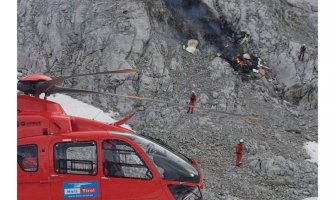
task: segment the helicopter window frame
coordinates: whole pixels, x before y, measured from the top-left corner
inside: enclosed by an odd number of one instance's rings
[[[60,174],[81,175],[96,176],[98,173],[98,149],[97,142],[95,141],[71,141],[69,142],[58,142],[53,145],[53,161],[54,169],[55,173]],[[67,146],[67,148],[63,150],[65,150],[65,153],[69,148],[74,147],[82,148],[89,147],[89,145],[81,146],[77,144],[88,144],[91,143],[94,148],[94,153],[95,155],[92,154],[94,159],[94,161],[91,160],[73,159],[56,158],[57,151],[56,150],[56,146],[62,144],[60,145],[65,145],[74,144],[76,145],[71,146]],[[73,168],[71,167],[78,165],[76,166],[85,165],[91,165],[91,169],[81,169]],[[60,160],[68,165],[70,164],[70,168],[69,169],[66,165],[64,169],[60,167]]]
[[[131,144],[123,140],[117,139],[107,139],[102,141],[102,145],[101,147],[102,151],[102,155],[103,175],[107,177],[119,178],[136,179],[145,180],[149,181],[152,180],[154,176],[152,172],[148,166],[140,155]],[[119,162],[113,162],[109,161],[113,165],[118,167],[121,172],[117,174],[108,174],[104,171],[106,170],[105,165],[105,152],[106,150],[115,152],[119,152],[118,153],[121,158],[122,153],[124,157],[124,159],[119,159]],[[145,177],[126,176],[131,173],[128,172],[128,174],[124,173],[125,170],[121,167],[132,167],[138,169],[142,168],[146,170],[145,174],[144,172]],[[117,145],[123,145],[128,147],[131,149],[117,149],[117,146],[115,150],[107,149],[105,147],[105,142],[107,142],[108,141],[116,142],[120,142],[122,143]],[[141,163],[132,163],[127,163],[127,161],[126,154],[136,156]],[[121,160],[124,160],[124,162],[120,161]]]
[[[150,140],[142,135],[127,134],[123,133],[118,133],[119,135],[123,135],[135,142],[145,153],[153,164],[156,169],[161,177],[165,180],[175,181],[182,182],[198,182],[200,179],[200,171],[192,164],[190,159],[185,156],[181,157],[173,151],[158,142],[154,140]],[[179,174],[172,171],[176,170],[176,166],[184,168],[185,172],[191,175],[186,177],[184,172]],[[165,162],[170,162],[170,165],[166,165]],[[176,171],[182,172],[180,169]],[[178,175],[179,177],[175,176]]]
[[[18,145],[17,147],[17,162],[22,170],[25,172],[37,172],[39,170],[39,166],[38,151],[38,145],[36,144],[27,144],[23,145]],[[19,154],[19,150],[18,149],[24,147],[28,147],[30,146],[34,147],[33,150],[34,150],[36,154],[30,157],[19,157],[18,152]],[[24,159],[29,158],[33,158],[35,157],[36,159],[36,166],[30,167],[31,168],[25,167],[23,163]]]

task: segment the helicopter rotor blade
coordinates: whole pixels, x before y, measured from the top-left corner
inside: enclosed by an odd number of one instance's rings
[[[174,103],[162,100],[160,100],[149,98],[137,96],[126,95],[118,94],[106,93],[102,93],[100,94],[107,95],[121,97],[128,98],[136,100],[150,101],[162,103],[165,103],[171,106],[178,107],[182,107],[186,106],[184,104]],[[256,120],[258,121],[263,119],[260,116],[252,114],[252,115],[232,113],[220,110],[216,110],[200,108],[197,108],[197,110],[211,112],[219,113],[223,114],[236,116],[240,117],[244,119]]]
[[[55,86],[56,87],[51,88],[47,93],[47,95],[49,95],[57,93],[87,93],[100,94],[99,92],[87,90],[81,89],[67,88]]]
[[[121,94],[105,93],[98,93],[100,94],[126,98],[137,100],[148,101],[163,103],[165,103],[169,105],[169,106],[180,107],[184,107],[185,105],[186,104],[174,103],[167,101],[144,97],[139,96],[125,95]],[[219,113],[223,114],[236,116],[240,117],[244,119],[257,120],[262,120],[262,118],[261,118],[257,115],[252,114],[252,115],[232,113],[220,110],[216,110],[200,108],[197,108],[197,110],[211,112]]]
[[[69,76],[55,78],[51,80],[46,81],[38,87],[35,93],[35,96],[37,96],[41,94],[42,93],[49,93],[49,90],[54,86],[57,84],[62,82],[68,79],[73,78],[85,76],[96,75],[110,74],[125,73],[137,72],[137,69],[133,68],[129,68],[125,69],[109,71],[99,72],[94,73],[80,74]]]
[[[232,113],[220,110],[207,109],[203,108],[197,108],[197,110],[200,110],[209,112],[213,112],[225,114],[229,115],[238,116],[245,119],[260,120],[262,120],[262,118],[261,118],[257,115],[252,114],[250,115],[242,114]]]
[[[121,94],[109,93],[105,93],[88,90],[78,89],[56,87],[52,88],[48,94],[61,93],[89,93],[101,95],[105,95],[119,97],[143,101],[148,101],[168,104],[169,106],[178,107],[185,107],[185,104],[175,103],[167,101],[150,98],[138,96]],[[207,109],[203,108],[196,107],[196,109],[200,111],[211,112],[228,115],[236,116],[240,117],[244,119],[251,120],[259,121],[263,119],[260,116],[252,114],[253,115],[242,114],[232,113],[220,110]]]

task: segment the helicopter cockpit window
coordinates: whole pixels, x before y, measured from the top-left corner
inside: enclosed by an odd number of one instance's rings
[[[186,182],[198,182],[200,178],[198,171],[186,160],[185,160],[168,149],[149,139],[142,137],[138,135],[130,135],[126,135],[133,140],[138,144],[151,160],[154,164],[163,179],[175,181]]]
[[[130,145],[122,141],[118,140],[105,140],[102,144],[104,176],[115,177],[133,178],[146,179],[151,179],[152,175],[150,171],[135,151]]]
[[[93,175],[97,173],[97,151],[95,142],[64,142],[62,143],[58,143],[54,145],[54,168],[57,173],[72,174],[82,174]]]
[[[37,145],[23,145],[17,147],[17,161],[22,170],[28,172],[35,172],[38,170]]]

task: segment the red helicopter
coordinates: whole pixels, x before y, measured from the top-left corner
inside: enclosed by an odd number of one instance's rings
[[[89,200],[93,199],[102,200],[109,200],[113,199],[122,200],[202,200],[203,177],[199,166],[196,161],[188,158],[155,139],[136,134],[134,131],[120,126],[131,118],[134,113],[114,123],[110,124],[88,119],[67,115],[59,104],[46,99],[50,94],[80,92],[102,94],[92,91],[59,87],[55,85],[71,78],[92,75],[137,72],[133,68],[127,69],[62,77],[52,79],[48,76],[39,74],[29,75],[18,81],[17,89],[25,94],[17,95],[17,194],[19,200],[57,200],[72,199]],[[110,95],[149,100],[148,98],[115,94]],[[44,100],[38,97],[44,93]]]

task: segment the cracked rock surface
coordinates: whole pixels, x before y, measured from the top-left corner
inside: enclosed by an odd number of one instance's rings
[[[119,97],[88,95],[72,95],[79,99],[108,111],[113,110],[123,116],[134,111],[138,112],[129,123],[138,133],[157,137],[179,151],[198,160],[204,174],[204,199],[248,200],[271,199],[299,200],[318,195],[318,164],[308,161],[309,157],[303,146],[306,141],[318,141],[317,102],[318,85],[317,46],[317,20],[318,9],[316,0],[184,0],[156,0],[152,1],[118,0],[109,1],[101,0],[36,0],[26,1],[18,0],[18,68],[25,75],[31,73],[44,73],[54,77],[75,74],[119,69],[132,66],[140,71],[135,74],[109,75],[77,78],[65,82],[64,86],[98,91],[142,96],[171,102],[171,104],[130,100]],[[207,23],[235,31],[246,31],[252,35],[248,47],[243,50],[258,56],[271,68],[265,77],[259,79],[246,81],[233,69],[228,61],[218,56],[218,44],[210,39],[215,34],[206,32],[203,25],[170,6],[170,3],[184,3],[188,6],[199,5],[206,17]],[[235,158],[232,146],[243,137],[246,147],[242,159],[243,165],[239,168],[234,166]],[[194,90],[198,98],[197,107],[192,115],[186,113],[189,92]],[[199,40],[198,51],[193,55],[182,48],[190,38]],[[300,47],[304,42],[307,48],[304,62],[299,62],[297,56]],[[225,113],[259,115],[256,119],[242,117]],[[222,37],[230,32],[221,31]]]

